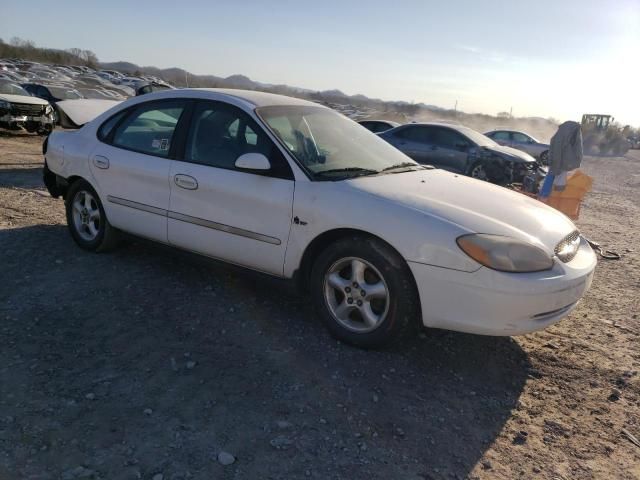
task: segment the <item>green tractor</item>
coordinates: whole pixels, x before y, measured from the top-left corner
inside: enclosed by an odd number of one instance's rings
[[[582,129],[584,150],[586,154],[593,155],[608,155],[621,156],[626,154],[630,148],[630,144],[623,134],[623,130],[616,125],[612,116],[599,114],[584,114],[582,118]]]

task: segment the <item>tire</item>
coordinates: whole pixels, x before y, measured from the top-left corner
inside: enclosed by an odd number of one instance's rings
[[[539,158],[542,165],[547,166],[548,166],[549,162],[549,152],[548,150],[541,153]]]
[[[67,222],[71,236],[79,247],[92,252],[105,252],[115,248],[118,242],[118,231],[109,224],[102,204],[96,192],[90,184],[84,180],[80,179],[71,184],[65,197],[65,202]]]
[[[485,166],[482,161],[478,161],[473,163],[469,169],[468,168],[467,176],[480,180],[489,181],[489,178]]]
[[[402,333],[408,333],[410,325],[417,326],[419,318],[418,296],[413,277],[405,261],[395,251],[382,241],[367,236],[353,235],[341,239],[331,244],[319,255],[312,268],[310,283],[312,300],[318,314],[332,335],[341,341],[362,348],[375,348],[390,342]]]

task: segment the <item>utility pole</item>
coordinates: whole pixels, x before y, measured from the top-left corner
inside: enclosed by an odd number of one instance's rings
[[[510,120],[512,117],[513,119],[512,110],[513,112],[513,108],[511,105],[509,115]]]
[[[456,98],[454,109],[454,117],[457,117],[457,109],[458,101]]]

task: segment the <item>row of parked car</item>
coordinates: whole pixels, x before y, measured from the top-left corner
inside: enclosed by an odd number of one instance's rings
[[[546,172],[542,167],[548,163],[549,145],[538,141],[534,137],[523,132],[500,129],[483,134],[465,126],[448,123],[411,123],[403,125],[387,120],[368,120],[359,121],[362,126],[375,133],[388,142],[419,163],[432,165],[476,178],[502,184],[517,182],[525,184],[529,190],[534,190],[539,180]]]
[[[14,130],[21,129],[42,134],[49,133],[60,116],[55,106],[59,101],[79,99],[91,99],[121,101],[133,96],[173,87],[155,76],[132,77],[113,70],[98,70],[85,66],[52,65],[18,59],[0,59],[0,127]]]

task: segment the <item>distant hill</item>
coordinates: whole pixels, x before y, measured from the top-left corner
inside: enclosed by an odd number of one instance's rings
[[[76,48],[62,50],[37,47],[32,41],[13,37],[8,44],[0,38],[0,58],[19,58],[51,64],[72,65],[85,65],[96,68],[117,70],[132,75],[146,74],[156,76],[178,87],[232,88],[264,91],[308,99],[331,107],[356,120],[367,118],[387,119],[401,122],[437,120],[464,124],[483,132],[498,127],[506,128],[510,127],[525,130],[542,139],[547,139],[556,131],[558,122],[552,119],[536,118],[520,118],[502,117],[484,114],[470,114],[429,104],[403,101],[385,101],[362,94],[348,95],[338,89],[319,91],[291,85],[261,83],[241,74],[231,75],[225,78],[213,75],[195,75],[181,68],[160,68],[152,66],[140,66],[127,61],[107,62],[100,62],[93,52]]]

